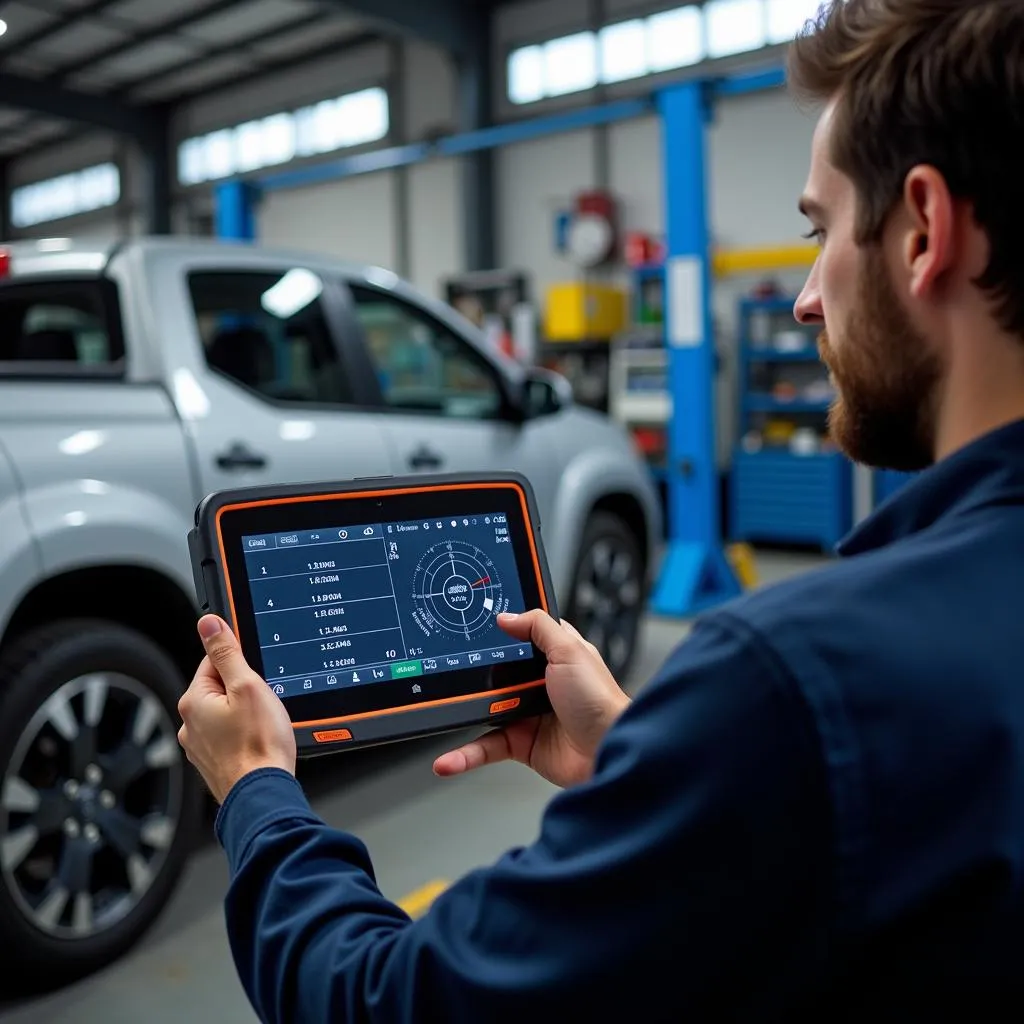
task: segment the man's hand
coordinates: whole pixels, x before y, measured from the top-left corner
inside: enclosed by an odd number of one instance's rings
[[[546,683],[554,714],[510,724],[435,760],[434,769],[436,775],[451,776],[492,763],[511,759],[527,765],[547,780],[563,788],[584,781],[592,775],[596,751],[607,731],[631,701],[610,673],[597,650],[566,622],[559,623],[542,611],[532,611],[522,616],[502,615],[498,621],[503,629],[518,640],[531,642],[548,656]]]
[[[295,774],[296,744],[290,720],[281,702],[262,678],[249,667],[234,635],[226,623],[217,616],[210,615],[199,620],[198,629],[207,653],[190,686],[178,704],[183,723],[178,739],[190,760],[198,769],[217,802],[222,804],[235,783],[253,770],[264,767],[277,767]]]

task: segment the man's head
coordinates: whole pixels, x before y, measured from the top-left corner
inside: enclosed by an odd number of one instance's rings
[[[798,94],[819,102],[823,108],[814,136],[810,175],[800,204],[822,249],[795,311],[799,320],[823,326],[820,348],[838,389],[830,425],[836,441],[855,461],[913,471],[1000,423],[1024,415],[1024,163],[1024,0],[838,0],[827,5],[791,48],[789,77]]]

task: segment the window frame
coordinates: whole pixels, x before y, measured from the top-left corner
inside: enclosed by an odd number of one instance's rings
[[[126,345],[117,284],[106,276],[87,276],[52,277],[44,279],[14,278],[0,285],[0,303],[10,299],[26,299],[26,305],[31,305],[37,295],[40,300],[51,299],[54,294],[88,290],[98,297],[98,310],[105,323],[111,355],[116,357],[105,363],[88,366],[80,363],[20,360],[0,360],[0,380],[53,380],[86,382],[93,381],[126,381],[128,353]]]
[[[358,397],[362,384],[359,367],[353,362],[349,349],[344,342],[346,316],[344,310],[346,297],[331,276],[320,269],[300,263],[275,263],[207,266],[198,264],[184,270],[184,294],[197,349],[197,356],[203,369],[240,393],[250,397],[270,409],[282,411],[337,412],[361,409]],[[289,270],[308,270],[320,278],[324,289],[317,298],[328,334],[330,350],[348,387],[348,401],[315,401],[276,397],[255,389],[211,364],[208,360],[191,288],[192,277],[271,276],[283,277]]]
[[[349,334],[357,350],[365,381],[358,394],[367,396],[367,401],[360,403],[360,408],[389,415],[422,417],[444,423],[458,424],[517,423],[524,419],[512,397],[509,378],[500,365],[480,346],[475,344],[461,332],[433,314],[428,309],[404,296],[366,281],[349,279],[343,282],[347,295],[347,317],[349,324]],[[437,332],[449,335],[490,378],[498,393],[500,405],[493,415],[468,417],[451,416],[443,410],[421,409],[391,404],[380,385],[367,337],[358,315],[358,293],[364,293],[392,304]]]

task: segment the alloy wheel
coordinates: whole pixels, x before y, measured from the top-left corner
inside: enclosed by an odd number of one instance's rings
[[[0,874],[16,904],[37,929],[54,938],[84,940],[117,925],[140,903],[159,874],[177,833],[182,812],[184,765],[173,722],[162,702],[138,680],[115,673],[93,673],[66,682],[39,708],[19,738],[0,788]]]
[[[577,578],[574,604],[577,615],[576,627],[600,652],[612,673],[617,675],[630,658],[641,613],[642,591],[640,563],[633,551],[608,536],[597,540],[584,555]]]

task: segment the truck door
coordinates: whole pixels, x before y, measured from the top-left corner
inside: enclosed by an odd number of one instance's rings
[[[391,473],[392,465],[386,438],[375,418],[356,409],[350,379],[335,328],[337,303],[342,302],[340,290],[304,266],[260,266],[240,269],[193,269],[187,273],[187,289],[200,343],[202,384],[189,399],[189,387],[178,380],[174,398],[192,430],[203,493],[232,487],[329,480]]]
[[[524,422],[512,410],[512,386],[499,367],[474,346],[411,299],[366,284],[350,281],[349,333],[354,360],[361,359],[370,382],[360,390],[359,399],[368,410],[386,409],[384,420],[399,473],[476,472],[492,470],[514,470],[525,474],[533,485],[543,516],[549,516],[564,462],[558,417],[540,418]]]

